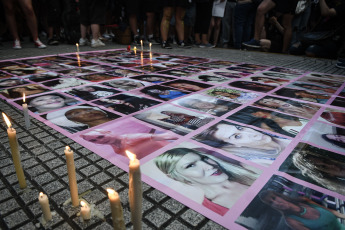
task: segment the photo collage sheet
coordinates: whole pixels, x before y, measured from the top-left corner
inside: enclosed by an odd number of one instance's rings
[[[135,154],[140,161],[143,181],[227,228],[234,229],[298,229],[302,226],[308,229],[345,229],[345,103],[344,76],[317,73],[277,67],[158,53],[145,51],[135,53],[121,49],[115,50],[88,52],[10,60],[0,62],[0,97],[21,110],[23,102],[23,92],[31,115],[107,160],[127,171],[129,160],[125,153],[126,149]]]

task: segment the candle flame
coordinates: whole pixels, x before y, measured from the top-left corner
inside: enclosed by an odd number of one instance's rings
[[[149,43],[149,47],[153,46],[152,45],[152,43]]]
[[[23,93],[23,103],[25,103],[25,93]]]
[[[41,198],[42,198],[44,194],[42,193],[44,192],[40,192],[39,195]]]
[[[127,155],[130,159],[131,161],[136,159],[136,155],[127,150],[125,151]]]
[[[81,206],[83,207],[87,206],[86,202],[82,201],[80,201]]]
[[[115,193],[115,190],[111,189],[112,188],[108,188],[106,189],[108,193],[113,194]]]
[[[143,45],[143,41],[141,39],[140,41],[141,45]]]
[[[79,45],[77,42],[76,44],[77,48]]]
[[[65,149],[68,151],[71,151],[70,147],[68,146],[67,145]]]
[[[8,118],[4,112],[2,112],[3,117],[9,129],[10,127],[11,129],[12,124],[11,126],[11,123]]]

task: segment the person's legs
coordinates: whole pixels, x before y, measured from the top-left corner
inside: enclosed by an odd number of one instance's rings
[[[9,27],[9,29],[14,40],[19,42],[20,41],[17,29],[17,24],[16,24],[14,8],[14,4],[13,0],[2,0],[3,3],[6,20]],[[19,45],[20,47],[20,42]]]
[[[284,28],[283,46],[282,51],[283,53],[287,53],[289,49],[292,35],[292,22],[294,15],[290,14],[284,14],[283,16],[282,25]]]
[[[215,20],[215,24],[213,34],[214,32],[213,41],[213,45],[216,46],[217,46],[218,42],[219,35],[221,26],[222,18],[218,17],[216,17]]]
[[[165,48],[170,48],[171,50],[171,47],[167,42],[169,30],[170,22],[172,15],[173,11],[173,7],[168,7],[170,6],[163,8],[163,15],[161,23],[161,29],[162,47]]]
[[[149,36],[153,35],[154,31],[155,19],[155,13],[153,12],[147,12],[146,15],[146,34]]]
[[[38,38],[37,22],[36,18],[32,5],[32,1],[30,0],[19,0],[20,5],[26,17],[27,24],[32,36],[32,37],[35,42]]]
[[[176,7],[175,12],[176,10],[175,15],[176,25],[175,25],[177,33],[178,41],[179,42],[185,41],[184,40],[184,17],[186,9],[182,7]]]
[[[258,6],[255,19],[255,25],[254,38],[255,40],[259,40],[260,38],[261,32],[264,26],[265,18],[265,14],[269,11],[274,8],[276,4],[271,0],[265,0]]]
[[[236,2],[233,2],[227,1],[225,8],[224,16],[222,19],[222,27],[220,41],[222,47],[226,47],[228,46],[231,39],[231,31],[233,27],[233,15],[234,9],[236,5]]]
[[[209,40],[212,34],[213,29],[215,25],[215,17],[212,16],[210,22],[208,33],[208,40]]]

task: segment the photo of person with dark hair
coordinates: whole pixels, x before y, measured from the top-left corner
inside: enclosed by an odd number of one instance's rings
[[[311,119],[314,115],[321,107],[316,105],[304,103],[287,99],[280,98],[276,97],[266,96],[265,97],[253,103],[253,105],[259,107],[272,109],[300,117],[304,117],[308,119]]]
[[[313,91],[321,93],[326,93],[333,94],[336,92],[337,88],[330,87],[326,86],[321,86],[316,84],[310,83],[308,83],[296,81],[291,84],[290,84],[286,86],[290,88],[303,89]]]
[[[230,67],[230,66],[238,64],[237,62],[229,61],[225,61],[220,60],[216,61],[212,61],[207,63],[197,64],[202,66],[204,67],[208,67],[216,69],[228,67]]]
[[[229,78],[242,78],[242,77],[251,75],[252,74],[238,72],[234,71],[215,71],[213,72],[209,72],[214,74],[216,75],[223,76]]]
[[[83,68],[75,68],[71,69],[67,69],[59,71],[57,71],[58,73],[71,77],[75,77],[87,74],[92,74],[97,72],[95,71],[93,71],[89,69]]]
[[[113,89],[114,88],[108,88],[104,86],[100,85],[86,85],[88,86],[84,86],[75,88],[65,91],[64,92],[73,96],[75,96],[87,101],[92,101],[90,100],[98,99],[104,97],[110,96],[121,92],[121,91]]]
[[[260,95],[255,93],[242,91],[235,89],[221,87],[217,87],[212,89],[211,89],[204,92],[206,95],[218,98],[225,100],[230,100],[230,101],[243,104],[248,102],[259,96]]]
[[[47,113],[47,114],[41,116],[53,124],[58,126],[62,128],[71,133],[75,133],[98,125],[106,123],[120,117],[120,116],[103,110],[97,107],[84,104],[86,105],[82,105],[74,106],[70,107]]]
[[[222,156],[215,152],[211,152],[197,146],[185,142],[172,149],[168,150],[142,166],[142,173],[163,184],[176,192],[180,193],[187,198],[195,201],[206,208],[222,216],[226,214],[229,210],[236,202],[254,182],[260,174],[260,170],[233,159]]]
[[[200,81],[212,83],[216,84],[220,84],[224,82],[229,81],[232,79],[230,78],[220,76],[212,75],[212,72],[211,74],[207,74],[190,77],[190,79],[200,80]]]
[[[279,86],[288,82],[290,81],[286,79],[275,78],[269,77],[258,76],[254,76],[247,79],[243,79],[246,80],[250,80],[254,82],[258,82],[275,86]]]
[[[129,94],[120,94],[115,96],[109,97],[95,101],[93,103],[104,106],[105,107],[119,112],[125,114],[130,114],[135,112],[140,111],[158,104],[162,102],[157,101]]]
[[[276,112],[257,108],[249,106],[235,113],[228,117],[228,119],[243,123],[249,125],[251,125],[267,130],[282,134],[287,136],[294,137],[301,131],[308,122],[308,120]]]
[[[59,79],[50,81],[42,83],[44,85],[53,89],[63,89],[72,87],[77,86],[84,85],[89,83],[91,82],[83,80],[76,78],[61,78]]]
[[[301,70],[292,69],[280,67],[274,67],[268,70],[270,71],[282,73],[292,74],[297,75],[301,75],[305,73],[305,71]]]
[[[155,86],[150,86],[140,90],[140,92],[141,92],[154,98],[155,98],[166,101],[174,99],[189,94],[189,92],[178,90],[172,88],[159,85]]]
[[[260,92],[264,92],[266,93],[276,88],[276,86],[259,83],[254,82],[250,81],[235,81],[228,84],[229,86],[233,86],[233,87],[245,89]]]
[[[105,73],[98,73],[96,74],[95,74],[79,76],[80,79],[82,79],[93,82],[97,82],[109,80],[118,78],[120,77],[116,76],[109,75]]]
[[[198,91],[203,90],[212,86],[212,85],[196,82],[185,80],[177,80],[161,84],[164,85],[168,86],[182,90],[190,91],[194,92]]]
[[[65,96],[61,94],[57,93],[48,93],[50,94],[46,94],[38,96],[26,98],[26,102],[28,105],[28,109],[33,112],[36,113],[44,113],[50,111],[59,109],[65,107],[77,104],[81,102],[73,98]],[[21,105],[23,104],[23,100],[14,101],[18,104]]]
[[[124,69],[116,67],[111,70],[112,71],[107,71],[107,74],[113,75],[113,76],[130,77],[143,74],[145,72],[134,70],[128,69]]]
[[[318,78],[325,79],[329,79],[337,81],[343,81],[344,77],[340,75],[333,75],[322,73],[310,73],[305,76],[308,76]]]
[[[0,89],[12,87],[21,85],[28,84],[29,82],[22,79],[15,77],[11,77],[13,78],[1,79],[0,80]]]
[[[344,221],[345,216],[344,209],[340,208],[345,201],[310,188],[302,184],[298,184],[281,176],[273,175],[237,219],[236,222],[246,229],[257,230],[263,230],[267,229],[274,230],[289,230],[293,229],[300,230],[342,230],[345,228]]]
[[[23,65],[16,64],[15,65],[11,65],[5,66],[0,67],[0,69],[8,73],[13,74],[19,76],[23,76],[33,74],[38,74],[43,73],[48,71],[45,70],[40,68],[34,67],[28,65],[22,64]]]
[[[141,88],[150,85],[150,83],[136,80],[132,79],[122,78],[123,79],[114,80],[102,83],[104,85],[109,86],[114,88],[123,90],[127,91],[132,90],[137,88]]]
[[[241,67],[249,69],[258,70],[264,70],[268,68],[269,66],[254,64],[249,64],[245,63],[247,64],[241,64],[237,65],[237,67]]]
[[[152,74],[144,74],[146,75],[142,75],[133,77],[131,78],[134,79],[142,81],[146,81],[152,83],[160,83],[169,81],[174,80],[177,78],[167,77],[162,75]]]
[[[284,73],[277,72],[273,72],[267,71],[268,72],[263,72],[259,74],[263,76],[274,77],[286,79],[294,79],[298,77],[299,75]]]
[[[298,81],[313,83],[318,84],[316,85],[321,85],[326,86],[338,88],[343,84],[343,81],[334,80],[328,79],[320,79],[320,78],[304,76],[305,77],[300,78]]]
[[[25,93],[26,96],[34,95],[35,94],[39,94],[45,92],[50,91],[50,90],[37,84],[29,84],[31,85],[26,85],[12,88],[6,89],[0,91],[0,94],[7,98],[14,99],[23,97],[23,93]]]
[[[193,139],[212,147],[218,148],[235,155],[264,166],[268,166],[273,163],[273,162],[287,146],[291,141],[291,140],[251,128],[224,121],[222,121],[214,125],[193,137]]]
[[[344,108],[345,106],[345,98],[339,97],[334,97],[336,98],[332,101],[331,105],[340,107]]]
[[[187,76],[196,74],[196,72],[189,70],[181,68],[177,69],[174,69],[162,71],[158,72],[161,74],[169,75],[177,77],[189,77]]]
[[[25,77],[24,78],[34,82],[42,82],[50,80],[58,79],[63,77],[65,77],[61,75],[54,72],[46,72],[46,73],[35,75],[29,75]]]
[[[345,156],[326,150],[318,148],[308,144],[303,143],[299,143],[280,167],[279,170],[299,179],[312,183],[343,195],[345,195]]]
[[[222,100],[204,96],[203,95],[195,94],[197,95],[193,95],[176,100],[173,103],[184,107],[196,110],[217,116],[221,116],[236,108],[240,106],[240,104],[234,103],[227,101]]]
[[[324,104],[331,98],[331,95],[323,93],[324,94],[303,90],[294,89],[288,88],[282,88],[274,92],[274,94],[281,96],[299,99],[301,100],[313,102],[317,103]]]
[[[329,149],[331,150],[345,153],[345,129],[344,129],[320,122],[315,122],[313,125],[303,137],[303,141],[310,143],[316,146],[321,146],[319,147]]]
[[[326,109],[320,116],[319,120],[328,122],[334,124],[338,125],[343,126],[345,127],[345,115],[344,111],[331,109]]]

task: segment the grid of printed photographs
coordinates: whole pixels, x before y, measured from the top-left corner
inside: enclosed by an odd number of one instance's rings
[[[31,116],[40,120],[123,169],[128,170],[128,160],[125,149],[135,153],[140,161],[144,181],[209,218],[230,229],[345,229],[345,103],[344,76],[317,73],[277,67],[165,54],[144,51],[135,53],[120,49],[97,52],[89,52],[11,60],[0,62],[0,97],[20,109],[23,102],[22,97],[24,92]]]

